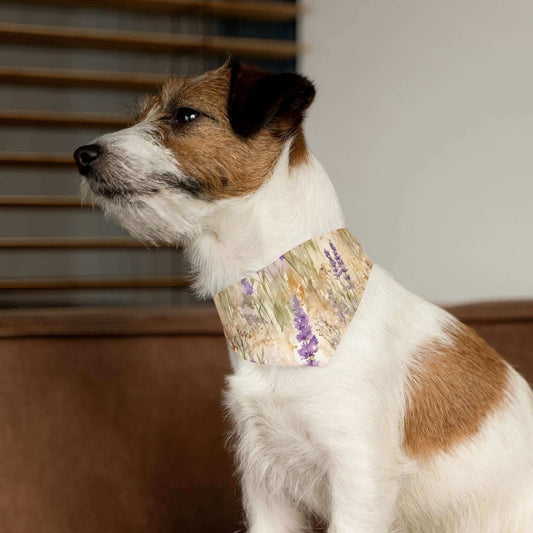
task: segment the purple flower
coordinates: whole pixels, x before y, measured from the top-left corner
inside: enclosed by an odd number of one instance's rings
[[[338,279],[342,276],[347,283],[349,289],[354,289],[355,287],[352,282],[351,278],[341,257],[338,251],[332,241],[328,241],[333,254],[333,258],[326,249],[324,251],[334,271],[335,278]]]
[[[348,273],[347,272],[347,270],[341,257],[336,248],[332,242],[333,241],[329,241],[329,244],[334,256],[336,264],[337,264],[338,271],[342,274]]]
[[[252,295],[254,291],[253,287],[249,280],[246,278],[241,281],[243,287],[244,293],[248,296]]]
[[[282,261],[286,260],[286,258],[284,254],[282,254],[279,258],[280,261]]]
[[[339,279],[341,272],[338,270],[337,263],[330,253],[327,249],[324,249],[324,252],[333,270],[334,275],[336,279]]]
[[[318,340],[312,331],[308,316],[300,305],[300,303],[296,295],[293,295],[292,299],[294,315],[294,322],[297,333],[296,338],[301,343],[297,351],[301,358],[310,366],[317,366],[318,362],[314,360],[314,355],[318,350]]]

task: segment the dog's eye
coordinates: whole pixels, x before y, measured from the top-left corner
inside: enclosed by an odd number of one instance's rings
[[[185,124],[191,122],[196,119],[200,117],[201,113],[191,108],[181,107],[175,113],[173,118],[176,123],[181,124]]]

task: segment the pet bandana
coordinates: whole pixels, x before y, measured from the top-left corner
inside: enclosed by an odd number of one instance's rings
[[[223,326],[226,338],[232,350],[247,361],[269,365],[294,366],[323,366],[328,364],[353,317],[361,300],[372,266],[362,247],[345,227],[311,239],[295,247],[259,271],[215,295],[214,301]]]

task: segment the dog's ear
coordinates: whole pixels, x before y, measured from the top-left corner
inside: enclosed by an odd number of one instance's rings
[[[277,135],[288,136],[294,133],[303,120],[305,110],[312,102],[315,95],[315,90],[313,84],[303,76],[289,73],[277,74],[260,70],[253,67],[231,60],[226,65],[231,71],[230,90],[228,100],[228,115],[231,126],[236,133],[244,137],[250,137],[266,126],[270,126]]]

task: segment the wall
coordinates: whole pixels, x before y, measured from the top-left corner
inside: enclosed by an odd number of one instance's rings
[[[309,145],[327,169],[339,192],[349,226],[376,262],[385,267],[406,287],[431,300],[443,303],[477,300],[533,297],[533,68],[533,6],[530,2],[485,0],[439,2],[424,0],[385,1],[381,0],[304,0],[305,15],[299,29],[299,38],[309,46],[298,69],[316,81],[319,95],[309,114],[307,129]]]

